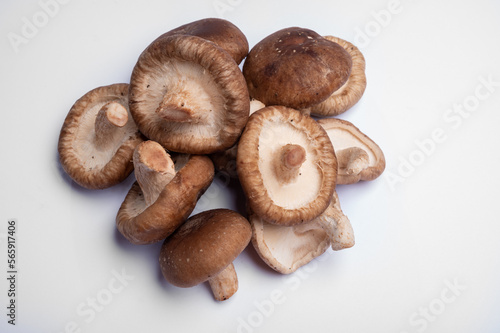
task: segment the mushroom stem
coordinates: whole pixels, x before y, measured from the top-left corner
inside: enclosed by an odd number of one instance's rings
[[[274,161],[274,166],[276,174],[278,178],[281,182],[285,184],[293,182],[299,176],[300,168],[306,159],[306,151],[302,146],[294,144],[288,144],[281,147]]]
[[[174,122],[187,123],[195,123],[199,121],[200,117],[196,112],[193,107],[188,104],[189,98],[186,93],[178,93],[168,92],[160,103],[158,107],[155,112],[162,118],[168,121]]]
[[[117,102],[113,101],[104,105],[99,111],[96,117],[95,124],[95,130],[96,146],[105,146],[108,142],[112,142],[111,138],[117,131],[117,129],[121,128],[127,124],[128,120],[128,113],[126,108],[121,104]]]
[[[149,206],[155,202],[164,188],[175,176],[175,171],[174,164],[170,156],[159,143],[152,141],[145,141],[137,146],[134,152],[133,160],[135,171],[135,175],[140,187],[141,187],[146,205]]]
[[[343,149],[336,151],[337,160],[339,169],[345,169],[346,174],[350,175],[355,174],[359,174],[363,170],[369,167],[369,157],[365,150],[357,147],[351,147],[349,148]]]
[[[330,236],[331,244],[332,249],[336,251],[352,247],[354,244],[353,228],[348,218],[340,211],[334,209],[332,215],[329,217],[334,221],[332,232],[329,236]]]
[[[348,218],[343,213],[340,207],[337,194],[335,193],[330,204],[325,212],[318,218],[320,226],[323,228],[329,237],[332,249],[336,251],[352,247],[355,244],[353,228]]]
[[[226,300],[232,296],[236,292],[238,288],[238,281],[235,269],[233,264],[231,262],[225,269],[215,276],[208,280],[213,293],[216,300],[221,301]]]

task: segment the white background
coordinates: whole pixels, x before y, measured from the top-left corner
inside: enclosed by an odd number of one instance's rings
[[[500,3],[483,0],[472,1],[388,0],[366,1],[292,1],[282,2],[238,0],[198,1],[72,1],[45,9],[38,1],[3,0],[0,4],[0,147],[1,157],[0,172],[0,332],[279,332],[498,332],[500,328],[500,204],[499,154],[500,96]],[[356,246],[337,253],[330,251],[296,273],[284,277],[264,265],[250,245],[235,261],[240,289],[228,302],[215,302],[206,284],[184,290],[165,283],[157,262],[160,245],[131,246],[115,230],[114,220],[118,207],[135,178],[103,191],[84,190],[70,181],[59,166],[56,146],[61,125],[70,107],[81,95],[98,86],[128,81],[137,57],[153,39],[172,28],[204,17],[222,17],[234,22],[246,35],[251,46],[270,33],[289,26],[301,26],[357,43],[366,58],[368,85],[361,102],[340,117],[351,121],[381,146],[386,155],[387,169],[378,180],[338,188],[341,203],[355,230]],[[17,326],[7,325],[6,234],[8,218],[18,219],[18,277]],[[206,194],[203,209],[222,207],[243,209],[242,193],[219,178]],[[13,34],[22,37],[25,22],[38,22],[39,27],[18,46],[9,41]],[[89,302],[99,296],[107,303],[94,312]],[[130,278],[120,285],[114,275],[124,273]],[[429,143],[436,131],[441,134],[439,142]],[[463,108],[463,117],[452,111]]]

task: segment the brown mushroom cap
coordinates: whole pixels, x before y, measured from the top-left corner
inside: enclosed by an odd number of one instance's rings
[[[176,173],[174,177],[166,182],[162,189],[158,189],[154,203],[147,205],[146,197],[138,182],[134,183],[127,195],[118,212],[116,220],[117,227],[121,234],[133,244],[148,244],[163,240],[167,237],[186,220],[194,209],[199,198],[212,182],[214,175],[214,168],[210,159],[205,156],[193,155],[178,157],[184,162],[175,162]],[[149,163],[150,169],[159,172],[163,167],[156,167],[159,163]]]
[[[332,197],[335,185],[337,162],[332,145],[325,131],[310,117],[296,110],[281,106],[270,106],[262,109],[252,114],[239,141],[237,156],[237,170],[240,181],[248,200],[249,205],[253,212],[270,223],[285,225],[290,225],[308,222],[322,213],[327,207]]]
[[[350,55],[339,45],[322,37],[312,30],[295,27],[280,30],[268,36],[254,46],[249,53],[244,63],[243,70],[251,97],[259,100],[266,105],[282,105],[298,109],[302,109],[320,103],[346,82],[351,70],[351,62]]]
[[[91,189],[103,189],[119,183],[125,179],[133,170],[132,157],[135,147],[143,140],[128,110],[128,84],[114,84],[93,89],[76,101],[66,117],[59,136],[58,148],[61,165],[71,178],[81,186]]]
[[[379,146],[372,140],[351,123],[345,120],[333,118],[324,118],[317,121],[326,131],[334,147],[338,163],[337,184],[350,184],[355,183],[361,180],[372,180],[378,177],[385,170],[385,157]]]
[[[288,226],[275,225],[268,223],[255,214],[250,214],[249,220],[252,226],[252,244],[263,261],[269,266],[279,273],[286,274],[292,273],[326,251],[330,244],[333,250],[345,249],[354,245],[354,238],[351,225],[348,219],[341,210],[339,200],[335,191],[331,202],[328,207],[321,215],[309,222],[298,225]]]
[[[248,221],[238,213],[227,209],[215,209],[200,213],[191,217],[163,243],[159,260],[163,275],[168,282],[179,287],[192,287],[210,279],[214,279],[230,265],[249,243],[251,238],[251,228]],[[231,295],[226,295],[221,299],[227,299]]]
[[[230,148],[221,152],[218,152],[210,155],[216,169],[223,172],[227,173],[230,177],[237,178],[236,165],[236,160],[238,144],[237,143]],[[266,106],[263,103],[254,99],[250,101],[250,115]]]
[[[356,46],[349,42],[339,38],[331,36],[325,36],[324,38],[341,45],[351,56],[352,62],[352,69],[348,80],[337,90],[332,93],[327,99],[320,103],[303,110],[317,116],[336,116],[348,110],[360,100],[366,88],[365,61],[364,56]]]
[[[170,151],[194,154],[208,154],[229,148],[236,142],[248,118],[249,112],[249,97],[244,78],[238,66],[229,54],[211,42],[197,36],[175,35],[157,39],[142,53],[133,71],[130,86],[130,110],[140,130],[150,139],[158,142]]]
[[[230,22],[226,20],[217,18],[206,18],[183,25],[164,34],[159,37],[169,36],[177,34],[197,36],[213,42],[231,55],[238,65],[247,55],[249,51],[249,47],[247,39],[240,29]]]

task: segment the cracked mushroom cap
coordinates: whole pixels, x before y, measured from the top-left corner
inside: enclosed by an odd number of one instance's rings
[[[372,180],[377,178],[385,169],[385,158],[383,153],[379,146],[372,140],[351,123],[345,120],[331,118],[319,119],[318,122],[326,131],[334,147],[337,158],[338,165],[337,178],[337,184],[350,184],[355,183],[361,180]]]
[[[117,228],[124,237],[134,244],[148,244],[160,241],[167,237],[186,220],[194,209],[199,198],[211,184],[214,176],[214,168],[210,159],[206,156],[194,155],[179,155],[174,162],[161,145],[153,141],[147,141],[138,146],[134,154],[135,173],[137,181],[133,184],[119,210],[116,219]]]
[[[255,214],[250,213],[249,220],[252,226],[252,244],[263,261],[269,266],[276,271],[283,274],[288,274],[295,271],[323,253],[331,246],[333,250],[339,250],[354,246],[354,237],[351,224],[348,219],[341,210],[339,200],[335,191],[332,201],[325,212],[310,222],[298,225],[288,226],[281,226],[268,223]]]
[[[240,29],[230,22],[226,20],[217,18],[206,18],[183,25],[164,34],[160,37],[175,35],[176,34],[197,36],[213,42],[231,55],[238,65],[247,55],[249,51],[249,47],[247,39]]]
[[[335,91],[324,101],[318,104],[303,110],[317,116],[336,116],[348,110],[360,100],[366,88],[365,61],[364,56],[356,46],[349,42],[339,38],[331,36],[325,36],[324,38],[341,45],[350,55],[352,60],[352,68],[348,79],[339,89]]]
[[[249,222],[242,215],[227,209],[215,209],[200,213],[191,217],[170,237],[165,240],[162,247],[159,260],[162,273],[166,280],[177,287],[192,287],[208,280],[216,300],[225,300],[232,296],[238,288],[237,277],[232,263],[236,258],[246,247],[250,241],[252,232]]]
[[[213,43],[197,36],[181,35],[160,37],[145,49],[133,70],[130,86],[130,110],[141,132],[151,139],[158,142],[170,151],[193,154],[208,154],[229,148],[236,142],[249,116],[249,96],[244,78],[237,64],[228,53]]]
[[[250,207],[253,212],[270,223],[285,225],[290,225],[308,222],[322,213],[328,206],[335,188],[336,170],[337,162],[332,145],[325,131],[310,117],[296,110],[281,106],[271,106],[262,109],[252,114],[238,143],[237,160],[237,172]]]
[[[302,109],[320,103],[343,85],[348,79],[352,64],[350,55],[340,45],[324,38],[312,30],[295,27],[280,30],[268,36],[254,46],[248,54],[243,67],[243,73],[246,79],[250,96],[259,100],[266,105],[282,105],[297,109]]]
[[[132,157],[135,147],[143,140],[128,110],[128,84],[114,84],[93,89],[77,100],[70,110],[64,122],[59,136],[58,149],[60,161],[63,168],[76,183],[88,189],[104,189],[119,183],[125,179],[133,170]]]

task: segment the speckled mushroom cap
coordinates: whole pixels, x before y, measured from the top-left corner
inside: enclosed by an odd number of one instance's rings
[[[326,131],[334,147],[338,163],[337,184],[350,184],[355,183],[361,180],[372,180],[377,178],[385,170],[385,157],[383,152],[377,144],[350,122],[344,120],[333,118],[324,118],[317,121]]]
[[[365,72],[365,60],[363,55],[356,46],[349,42],[334,36],[325,36],[324,38],[340,45],[350,54],[352,61],[352,68],[348,79],[339,89],[335,91],[324,101],[305,110],[311,114],[318,116],[336,116],[348,110],[360,100],[365,90],[367,82]]]
[[[238,255],[244,250],[251,240],[251,228],[249,223],[242,215],[227,209],[215,209],[200,213],[191,217],[170,237],[165,240],[162,247],[159,261],[163,275],[168,282],[179,287],[192,287],[216,276],[235,260]]]
[[[237,64],[228,53],[213,43],[200,37],[185,35],[174,35],[157,39],[141,54],[131,76],[130,91],[130,110],[141,132],[151,139],[158,142],[170,151],[194,154],[207,154],[227,149],[236,142],[248,118],[250,101],[244,78]]]
[[[174,157],[175,165],[175,175],[172,179],[167,181],[163,188],[157,190],[159,194],[152,204],[147,205],[145,193],[138,182],[134,183],[125,198],[118,212],[116,219],[117,230],[133,244],[148,244],[164,240],[167,237],[187,219],[194,209],[199,198],[211,184],[214,176],[214,168],[212,162],[207,156],[195,155],[183,155]],[[154,178],[152,186],[156,186],[157,182]]]
[[[335,185],[337,163],[333,148],[327,134],[319,124],[310,117],[296,110],[281,106],[271,106],[262,109],[252,114],[239,141],[237,156],[237,170],[240,181],[252,211],[270,223],[285,225],[292,225],[310,221],[322,213],[327,207],[332,197]]]
[[[68,113],[62,127],[59,138],[58,147],[60,162],[63,168],[76,183],[88,189],[103,189],[119,183],[125,179],[133,170],[132,155],[136,146],[143,140],[128,110],[128,84],[114,84],[108,86],[104,86],[93,89],[77,100]]]
[[[243,72],[247,82],[250,96],[259,100],[266,105],[282,105],[298,109],[302,109],[320,103],[346,82],[350,73],[352,64],[350,55],[339,45],[322,37],[312,30],[296,27],[292,27],[280,30],[268,36],[254,46],[249,53],[244,63]]]
[[[213,42],[231,55],[238,65],[247,55],[249,51],[249,47],[247,39],[240,29],[230,22],[226,20],[217,18],[206,18],[183,25],[164,34],[159,38],[176,34],[197,36]]]

